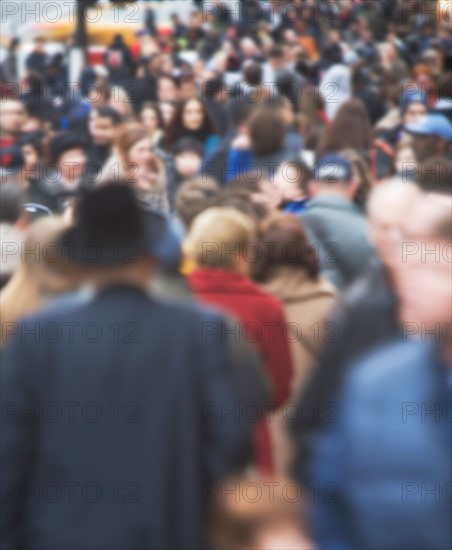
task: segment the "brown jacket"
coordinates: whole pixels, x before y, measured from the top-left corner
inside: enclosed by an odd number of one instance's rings
[[[274,416],[270,424],[274,449],[274,453],[277,470],[281,473],[287,475],[293,459],[293,447],[288,432],[289,424],[297,419],[303,412],[299,410],[298,397],[315,363],[315,359],[322,344],[335,338],[335,327],[325,322],[337,296],[337,292],[334,286],[323,277],[313,281],[303,269],[288,266],[279,268],[274,273],[270,280],[261,285],[264,290],[279,299],[283,304],[287,322],[286,335],[290,342],[294,369],[289,399]]]

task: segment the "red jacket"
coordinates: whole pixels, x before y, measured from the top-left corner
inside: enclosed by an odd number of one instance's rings
[[[232,317],[237,319],[241,325],[240,337],[249,342],[255,343],[261,350],[269,379],[271,383],[273,399],[280,406],[289,396],[289,385],[292,374],[292,368],[289,344],[285,335],[286,321],[281,303],[275,298],[259,289],[254,283],[244,276],[226,270],[216,269],[196,269],[187,279],[193,291],[201,301],[217,306]]]
[[[255,343],[261,351],[264,363],[271,386],[273,400],[278,407],[288,398],[291,378],[293,370],[289,344],[285,335],[286,322],[282,307],[279,301],[261,290],[251,281],[245,277],[227,270],[215,269],[197,269],[188,276],[189,284],[196,295],[202,302],[217,306],[240,323],[240,337],[246,341]],[[263,470],[271,470],[273,466],[268,430],[265,434],[258,430],[257,441],[259,451],[258,466]]]

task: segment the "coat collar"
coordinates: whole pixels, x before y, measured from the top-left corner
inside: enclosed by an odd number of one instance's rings
[[[306,209],[308,211],[316,208],[320,208],[337,209],[346,210],[352,212],[360,213],[359,208],[351,201],[343,197],[335,195],[321,195],[311,199],[308,203]]]
[[[204,294],[259,294],[260,290],[251,280],[244,276],[225,269],[203,268],[197,268],[187,277],[190,285],[196,293]]]

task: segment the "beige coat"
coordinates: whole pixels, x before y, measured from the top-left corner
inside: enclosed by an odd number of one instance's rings
[[[276,466],[279,473],[288,475],[293,459],[294,448],[288,431],[291,423],[304,412],[299,409],[298,398],[315,363],[315,358],[323,342],[336,337],[334,326],[326,324],[325,320],[336,299],[337,293],[335,287],[325,279],[311,280],[303,269],[288,266],[280,268],[275,272],[273,278],[260,286],[264,290],[279,299],[284,307],[287,324],[286,334],[290,342],[293,359],[294,373],[291,385],[291,393],[289,399],[271,419],[271,432]]]

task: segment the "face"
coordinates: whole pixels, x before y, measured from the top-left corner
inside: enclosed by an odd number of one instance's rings
[[[193,80],[185,80],[181,85],[180,89],[180,93],[181,99],[189,98],[189,97],[193,96],[196,92],[196,82]]]
[[[436,237],[433,229],[438,219],[432,207],[431,212],[413,212],[405,221],[403,228],[402,258],[399,267],[399,275],[397,279],[399,303],[399,316],[403,326],[411,328],[407,333],[419,328],[414,337],[427,337],[427,331],[432,331],[439,342],[445,339],[450,342],[450,332],[452,292],[451,280],[452,270],[452,246],[449,239]],[[436,197],[442,201],[448,201],[448,206],[441,208],[442,217],[447,219],[451,208],[450,197]],[[423,219],[423,224],[418,224],[419,219]]]
[[[251,200],[258,204],[263,204],[270,207],[277,207],[280,202],[280,196],[277,188],[274,183],[269,181],[265,179],[261,179],[259,187],[259,192],[253,193],[251,195]]]
[[[58,164],[61,171],[63,182],[66,186],[70,187],[75,186],[82,175],[87,162],[86,152],[82,149],[72,149],[62,154],[59,159]]]
[[[158,101],[167,101],[172,102],[177,101],[178,97],[178,91],[176,86],[174,82],[170,79],[165,78],[158,81]]]
[[[32,132],[42,131],[42,126],[41,122],[39,118],[33,117],[28,117],[22,127],[21,131],[25,133]]]
[[[150,134],[154,133],[158,128],[159,124],[159,120],[157,114],[154,109],[147,108],[142,111],[140,118],[142,123],[146,128]]]
[[[406,110],[404,116],[403,121],[404,119],[404,124],[413,124],[417,122],[426,114],[426,108],[424,104],[415,102],[409,105]]]
[[[4,103],[0,102],[0,128],[2,132],[13,134],[21,132],[26,119],[25,109],[22,103],[18,101],[10,100]]]
[[[203,123],[204,116],[202,106],[200,102],[196,100],[191,100],[186,103],[183,113],[182,117],[182,121],[183,125],[186,129],[195,131],[200,129]]]
[[[174,117],[175,112],[175,108],[173,104],[165,102],[160,104],[160,109],[164,123],[165,127],[168,127],[171,123]]]
[[[202,160],[200,156],[196,153],[191,151],[185,151],[175,156],[175,164],[177,172],[182,176],[186,178],[193,177],[197,175],[201,167]]]
[[[89,122],[89,132],[95,144],[103,146],[111,145],[114,139],[115,131],[115,126],[112,120],[108,117],[101,117],[93,111],[90,115]]]
[[[151,141],[146,138],[137,142],[130,148],[128,156],[128,161],[136,165],[140,169],[148,169],[150,161],[153,159],[153,153]]]

